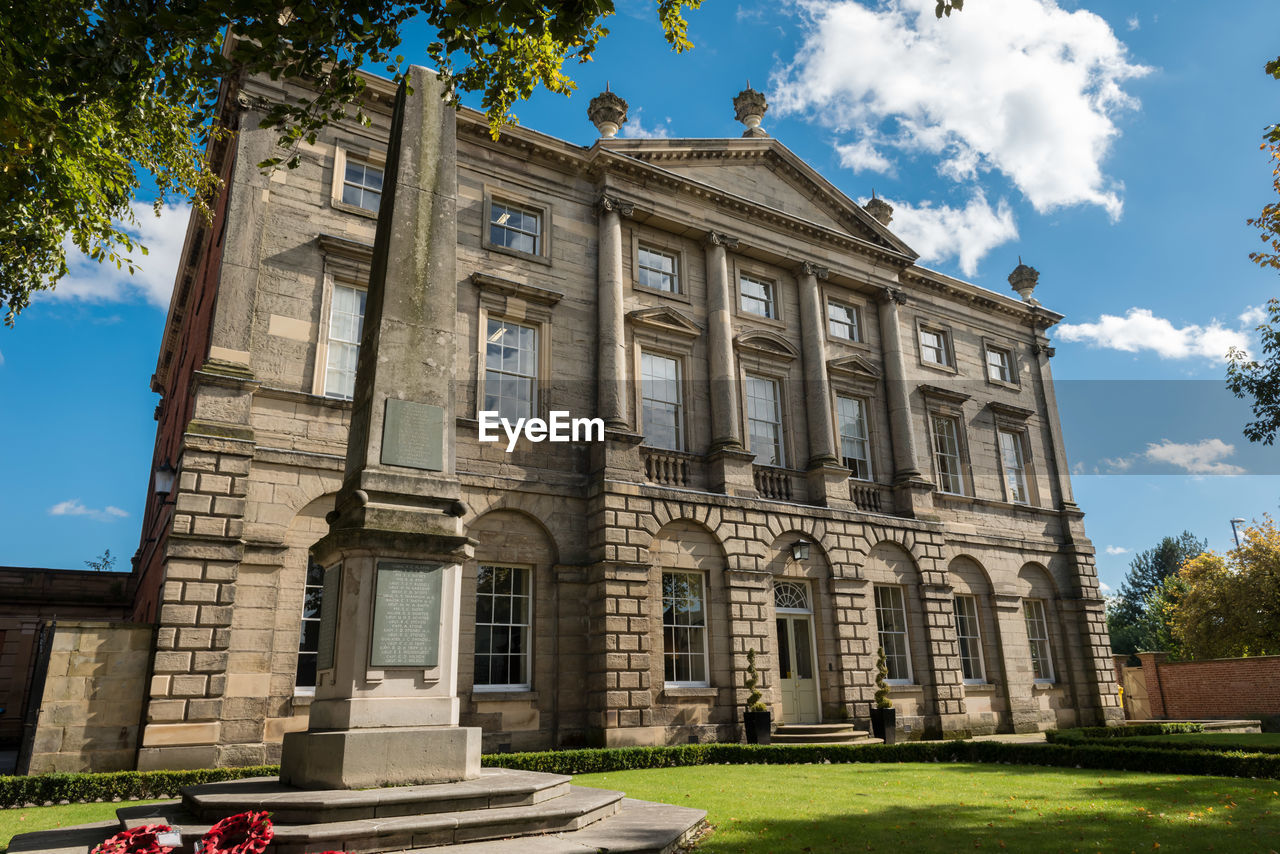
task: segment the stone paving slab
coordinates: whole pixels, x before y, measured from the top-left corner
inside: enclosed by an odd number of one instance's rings
[[[9,854],[71,854],[84,854],[107,838],[120,830],[120,825],[116,820],[46,831],[23,833],[13,837],[8,848]]]
[[[580,830],[537,837],[495,840],[453,846],[447,849],[448,854],[595,854],[604,850],[610,854],[674,854],[705,825],[706,812],[702,810],[624,798],[618,813]],[[405,854],[441,854],[442,848],[419,848]]]

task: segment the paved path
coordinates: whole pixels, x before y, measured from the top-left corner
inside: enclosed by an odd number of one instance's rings
[[[977,741],[993,741],[1005,743],[1042,743],[1046,740],[1044,732],[1038,732],[1034,733],[1009,733],[975,736],[970,740]]]

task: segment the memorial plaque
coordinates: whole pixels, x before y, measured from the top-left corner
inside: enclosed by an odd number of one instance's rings
[[[333,669],[336,634],[341,586],[342,563],[338,563],[323,572],[317,657],[317,670]]]
[[[434,471],[444,471],[444,409],[437,406],[392,398],[388,398],[386,402],[381,459],[381,463]]]
[[[436,564],[378,561],[369,668],[419,667],[426,668],[438,665],[443,566]]]

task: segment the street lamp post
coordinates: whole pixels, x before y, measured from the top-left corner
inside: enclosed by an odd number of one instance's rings
[[[1239,549],[1241,545],[1239,531],[1236,525],[1242,525],[1246,523],[1246,519],[1237,517],[1230,520],[1230,524],[1232,525],[1236,548]]]

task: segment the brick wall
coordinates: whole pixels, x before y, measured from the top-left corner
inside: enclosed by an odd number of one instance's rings
[[[1153,719],[1245,719],[1280,714],[1280,656],[1268,656],[1175,663],[1168,662],[1165,653],[1139,653]]]

